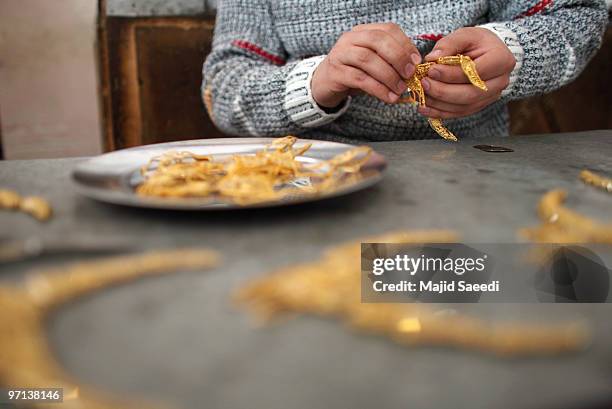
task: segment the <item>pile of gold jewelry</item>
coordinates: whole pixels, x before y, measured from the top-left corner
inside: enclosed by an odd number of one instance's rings
[[[326,161],[310,164],[301,162],[296,159],[310,149],[311,143],[299,148],[293,148],[298,138],[290,136],[274,140],[268,147],[251,155],[234,155],[228,160],[216,160],[211,156],[202,156],[187,152],[169,152],[159,157],[154,158],[141,170],[145,180],[136,189],[137,194],[145,196],[195,198],[218,197],[242,205],[281,200],[293,195],[318,195],[337,188],[339,184],[348,185],[357,181],[360,169],[368,161],[372,149],[365,146],[352,149]]]
[[[567,197],[567,192],[562,190],[552,190],[545,194],[541,199],[538,206],[538,215],[542,222],[541,226],[530,228],[526,228],[519,231],[520,235],[532,241],[540,243],[589,243],[612,244],[612,225],[606,225],[581,214],[568,208],[563,205]]]
[[[340,319],[361,330],[386,336],[399,343],[410,345],[424,344],[471,348],[506,355],[553,354],[577,350],[584,347],[589,337],[585,328],[576,323],[561,324],[553,326],[505,324],[494,324],[460,314],[439,314],[433,307],[418,303],[410,304],[361,303],[361,242],[382,243],[442,243],[455,242],[458,236],[450,231],[407,231],[368,238],[329,249],[320,260],[286,268],[249,283],[236,293],[236,301],[251,308],[262,318],[269,319],[283,314],[304,313]]]
[[[426,106],[425,92],[420,81],[427,76],[429,70],[433,65],[438,64],[460,66],[465,75],[474,86],[486,92],[487,88],[486,84],[480,77],[478,73],[474,62],[470,57],[462,55],[441,57],[434,62],[429,62],[417,65],[414,75],[409,79],[405,81],[410,95],[409,97],[400,99],[399,103],[411,103]],[[454,141],[459,139],[443,125],[441,119],[431,118],[427,118],[430,125],[443,139]]]
[[[612,193],[612,179],[601,176],[588,170],[583,170],[580,174],[580,179],[585,183],[591,185],[608,192]]]
[[[46,221],[52,216],[52,209],[49,203],[41,197],[33,196],[22,197],[15,191],[4,189],[0,189],[0,209],[19,211],[30,215],[40,221]]]
[[[167,273],[173,271],[207,269],[216,265],[218,257],[211,251],[200,249],[184,249],[180,250],[160,251],[137,255],[117,257],[100,261],[80,263],[68,268],[35,272],[23,287],[0,287],[0,321],[2,325],[0,332],[0,387],[41,388],[64,388],[64,402],[58,406],[65,409],[118,409],[155,407],[146,405],[141,402],[118,402],[90,388],[81,386],[68,375],[54,358],[45,336],[45,320],[49,313],[58,307],[74,299],[95,291],[142,277]],[[40,408],[51,408],[57,405],[45,403],[33,403],[27,407]]]

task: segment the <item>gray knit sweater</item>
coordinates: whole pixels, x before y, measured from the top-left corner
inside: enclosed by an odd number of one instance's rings
[[[461,27],[478,25],[490,29],[502,39],[513,53],[517,61],[511,80],[500,101],[469,117],[446,121],[449,128],[461,137],[478,137],[508,134],[507,101],[553,91],[576,78],[599,47],[607,22],[605,0],[272,0],[219,0],[213,50],[204,64],[203,97],[210,115],[216,125],[229,135],[256,136],[276,136],[292,134],[321,139],[376,141],[433,138],[438,137],[413,105],[389,105],[367,95],[353,97],[337,112],[330,114],[320,109],[311,95],[310,84],[313,72],[341,35],[360,23],[393,22],[399,25],[414,41],[423,56],[431,50],[436,40]]]

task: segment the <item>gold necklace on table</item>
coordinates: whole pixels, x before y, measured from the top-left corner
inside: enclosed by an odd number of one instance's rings
[[[138,402],[119,402],[81,385],[65,372],[54,358],[45,336],[44,321],[52,310],[80,296],[142,277],[163,274],[179,270],[209,269],[217,264],[218,256],[212,251],[201,249],[183,249],[179,250],[156,251],[139,255],[122,256],[103,260],[79,263],[67,268],[59,268],[35,272],[22,287],[0,287],[0,384],[7,387],[30,388],[64,388],[65,400],[61,407],[67,409],[117,409],[155,407]],[[52,408],[58,405],[46,403],[31,403],[32,408]]]
[[[445,345],[482,350],[507,355],[532,354],[551,354],[576,350],[584,346],[589,337],[583,327],[573,324],[563,324],[556,326],[539,326],[492,324],[464,315],[444,315],[420,304],[363,304],[360,299],[360,240],[331,248],[321,260],[292,267],[255,281],[238,290],[237,299],[269,317],[291,312],[308,313],[339,318],[359,329],[386,336],[402,344]],[[35,272],[22,287],[0,287],[0,385],[24,388],[60,387],[67,391],[63,407],[69,409],[117,409],[153,407],[142,402],[117,401],[79,383],[68,375],[54,358],[46,340],[44,322],[50,312],[62,305],[81,296],[142,277],[163,274],[178,270],[210,269],[217,264],[218,256],[209,250],[184,249],[153,252],[80,263],[67,268],[59,268]],[[453,242],[458,239],[455,233],[447,231],[409,231],[363,239],[368,242],[411,243]],[[31,403],[33,408],[50,408],[49,404]]]
[[[236,292],[235,299],[238,304],[247,306],[261,318],[268,319],[291,314],[310,314],[338,319],[359,330],[387,337],[400,344],[413,345],[437,345],[473,349],[504,355],[521,355],[554,354],[578,350],[584,347],[589,337],[582,325],[575,323],[552,325],[494,324],[469,316],[458,314],[441,314],[433,307],[418,303],[403,304],[361,303],[361,243],[449,243],[457,241],[458,236],[453,231],[405,231],[369,238],[332,247],[317,261],[287,267],[250,282]]]

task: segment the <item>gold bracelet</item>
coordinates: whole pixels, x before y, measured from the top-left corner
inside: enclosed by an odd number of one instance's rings
[[[426,106],[425,92],[422,85],[421,80],[427,76],[430,68],[436,64],[450,65],[455,66],[461,66],[463,72],[469,80],[471,84],[485,92],[488,90],[485,83],[478,74],[475,63],[470,57],[462,55],[441,57],[435,62],[430,62],[417,65],[413,76],[405,81],[409,93],[409,97],[401,98],[398,103],[409,103]],[[441,119],[435,118],[428,118],[429,125],[443,138],[452,141],[458,141],[457,137],[443,125]]]
[[[30,215],[40,221],[46,221],[52,216],[52,209],[49,203],[44,198],[33,196],[22,197],[15,191],[4,189],[0,189],[0,209],[19,211]]]
[[[582,170],[580,174],[580,178],[584,183],[589,184],[596,187],[606,191],[612,193],[612,179],[601,176],[588,170]]]

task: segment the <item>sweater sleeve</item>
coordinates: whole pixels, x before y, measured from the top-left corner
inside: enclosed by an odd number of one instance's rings
[[[324,55],[290,63],[286,62],[287,54],[276,32],[268,0],[226,0],[219,3],[212,49],[204,64],[202,94],[208,113],[215,124],[227,134],[245,136],[282,136],[288,134],[298,134],[306,129],[326,125],[344,113],[348,107],[350,100],[332,114],[320,108],[313,99],[310,87],[311,77]]]
[[[608,18],[604,0],[502,0],[490,0],[490,23],[481,26],[494,32],[512,51],[517,61],[516,67],[511,75],[510,84],[504,93],[510,99],[518,99],[555,90],[570,82],[578,76],[599,49]]]

